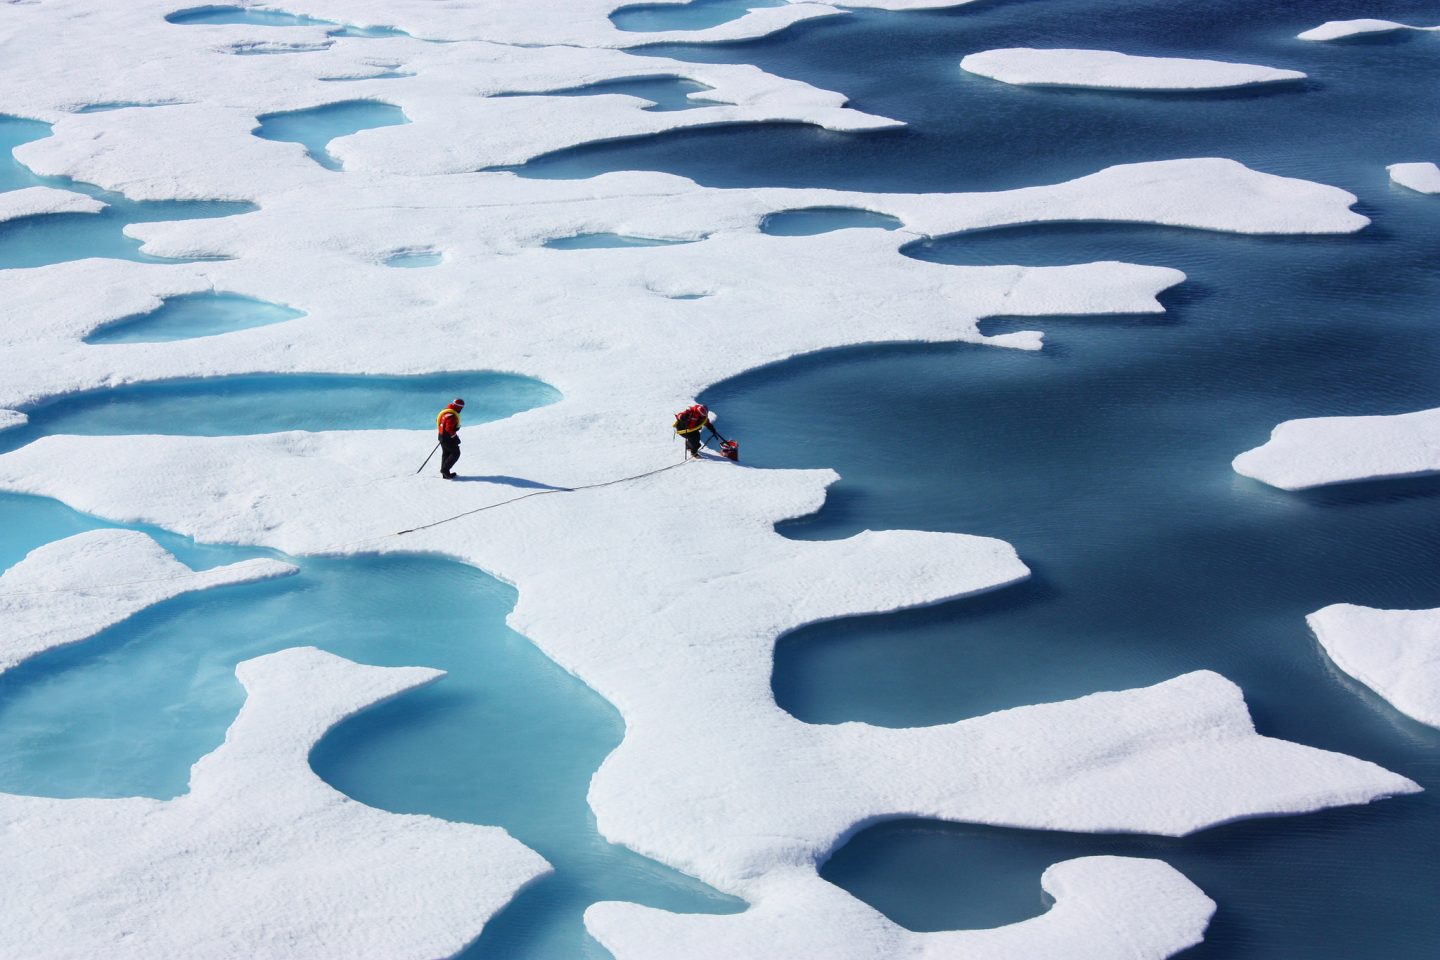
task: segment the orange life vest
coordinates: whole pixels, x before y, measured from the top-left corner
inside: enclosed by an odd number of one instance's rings
[[[452,407],[448,406],[437,415],[436,421],[438,432],[443,435],[453,435],[459,431],[461,421],[460,413]],[[452,429],[447,429],[445,421],[447,417],[454,417],[454,424]]]
[[[708,422],[708,412],[703,415],[700,411],[700,405],[695,405],[677,414],[673,426],[676,431],[683,435],[697,432],[704,428]]]

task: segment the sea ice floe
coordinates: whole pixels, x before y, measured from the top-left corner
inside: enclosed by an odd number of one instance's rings
[[[179,562],[150,537],[137,531],[109,529],[84,533],[41,546],[0,576],[0,614],[5,626],[0,638],[0,673],[43,651],[82,641],[148,607],[184,593],[295,574],[294,565],[270,559],[255,559],[197,572]]]
[[[1199,942],[1216,905],[1173,868],[1157,860],[1100,856],[1068,860],[1049,867],[1040,879],[1040,886],[1054,901],[1047,913],[1033,919],[995,929],[918,933],[905,929],[838,888],[805,871],[792,871],[773,880],[774,893],[742,913],[726,916],[679,915],[635,904],[611,902],[594,904],[586,913],[586,928],[620,960],[657,960],[681,956],[691,960],[790,960],[801,957],[852,960],[904,957],[928,960],[963,957],[967,960],[1009,960],[1016,957],[1079,960],[1160,960]]]
[[[1188,91],[1231,88],[1305,79],[1306,73],[1251,64],[1183,58],[1136,56],[1107,50],[1007,48],[984,51],[965,56],[960,65],[969,72],[1011,84],[1127,90]]]
[[[1393,182],[1421,193],[1432,194],[1440,194],[1440,166],[1433,162],[1409,162],[1389,165],[1387,169]]]
[[[64,213],[97,213],[105,209],[106,204],[85,194],[43,186],[35,186],[0,193],[0,224],[27,217]]]
[[[1237,687],[1212,674],[917,730],[805,725],[776,706],[769,681],[776,636],[817,620],[918,606],[1001,587],[1029,575],[1010,545],[986,537],[874,530],[840,541],[791,541],[773,525],[820,509],[833,472],[750,470],[712,459],[680,464],[668,415],[715,381],[800,354],[877,341],[966,341],[1038,348],[1034,331],[984,337],[982,317],[1162,312],[1157,295],[1185,279],[1176,269],[1109,262],[1047,268],[942,266],[909,259],[899,249],[916,238],[1017,223],[1118,220],[1250,233],[1341,233],[1365,226],[1350,193],[1213,158],[1125,164],[1065,183],[992,193],[909,195],[802,189],[713,190],[667,174],[630,172],[564,182],[472,171],[574,145],[716,122],[800,121],[852,132],[896,125],[846,107],[844,95],[746,68],[645,58],[606,48],[664,40],[613,28],[614,0],[457,4],[410,0],[300,0],[285,9],[327,21],[398,27],[419,38],[344,39],[319,28],[165,24],[176,3],[56,1],[9,12],[7,105],[54,123],[54,135],[19,148],[22,162],[144,198],[238,198],[260,206],[246,216],[128,226],[154,256],[224,255],[231,261],[159,265],[93,259],[12,272],[1,308],[0,406],[21,411],[77,391],[191,377],[274,373],[415,374],[480,369],[532,375],[564,391],[560,402],[466,430],[461,484],[413,475],[433,439],[426,422],[412,430],[298,431],[247,436],[50,436],[0,458],[0,488],[50,495],[98,515],[153,522],[208,540],[275,546],[296,553],[424,552],[458,558],[518,586],[511,624],[621,710],[627,737],[592,780],[590,799],[604,835],[748,899],[757,925],[794,923],[775,942],[807,944],[807,915],[922,953],[1011,942],[1019,955],[1042,955],[1053,937],[1097,938],[1096,955],[1160,956],[1195,940],[1211,905],[1172,870],[1140,861],[1067,861],[1045,881],[1060,903],[1048,916],[982,937],[902,936],[817,877],[814,866],[866,822],[906,814],[1055,829],[1182,833],[1240,817],[1302,811],[1411,791],[1414,785],[1369,763],[1256,735]],[[291,651],[241,665],[252,696],[222,749],[196,765],[192,793],[171,802],[4,799],[13,883],[0,946],[29,955],[60,951],[51,917],[67,917],[64,948],[90,953],[198,956],[221,935],[229,952],[400,956],[453,954],[542,863],[499,831],[382,814],[346,800],[316,780],[303,761],[316,737],[342,716],[435,675],[359,667],[313,651]],[[228,290],[307,311],[295,322],[170,343],[88,346],[82,339],[104,323],[208,290]],[[256,117],[364,98],[379,90],[414,122],[335,139],[344,174],[322,171],[298,145],[254,138]],[[661,114],[636,97],[501,97],[635,76],[638,68],[704,83],[723,104]],[[897,218],[902,228],[769,237],[758,226],[776,211],[838,206]],[[687,944],[693,920],[597,906],[591,929],[628,951],[652,928]],[[837,9],[788,3],[683,38],[692,42],[756,34]],[[701,241],[639,249],[546,249],[551,238],[600,233]],[[165,109],[69,114],[75,102],[193,99]],[[276,41],[324,44],[298,56],[227,57],[236,45]],[[413,248],[445,251],[443,269],[391,270],[384,258]],[[58,851],[93,848],[95,869],[70,870]],[[861,2],[888,10],[953,5],[913,0]],[[716,935],[753,943],[747,920]],[[404,79],[327,82],[382,70]],[[106,463],[104,471],[55,470],[73,462]]]
[[[1431,726],[1440,727],[1440,609],[1418,610],[1383,610],[1348,604],[1334,604],[1309,615],[1306,619],[1322,647],[1339,668],[1371,689],[1401,712]]]
[[[1329,21],[1298,34],[1297,39],[1309,41],[1331,41],[1357,36],[1406,30],[1426,32],[1433,31],[1440,31],[1440,26],[1426,27],[1409,25],[1389,20],[1370,18]]]
[[[515,500],[507,476],[567,488],[665,466],[655,441],[600,426],[603,417],[524,424],[565,402],[468,432],[486,474],[437,498],[412,474],[427,435],[395,431],[216,437],[47,437],[0,459],[0,487],[56,496],[93,513],[134,515],[207,539],[268,543],[295,552],[419,551],[453,556],[520,586],[520,599],[509,623],[616,705],[626,719],[626,738],[592,780],[590,798],[605,836],[750,900],[765,895],[772,872],[820,862],[860,824],[901,814],[1036,828],[1181,834],[1245,816],[1300,812],[1412,791],[1413,783],[1363,761],[1256,735],[1236,686],[1212,673],[1193,673],[1153,687],[1013,710],[937,727],[895,730],[854,723],[815,727],[778,709],[769,685],[774,638],[816,620],[916,606],[1003,586],[1028,574],[1008,544],[984,538],[911,531],[868,532],[840,541],[794,541],[777,534],[773,523],[818,509],[831,472],[740,470],[722,461],[679,464],[622,485]],[[592,440],[628,449],[629,457],[602,467],[553,441],[599,430]],[[55,473],[50,464],[81,457],[114,465],[104,479]],[[675,585],[675,571],[721,601],[702,612]]]
[[[1234,457],[1233,466],[1237,472],[1282,489],[1293,490],[1345,482],[1424,475],[1440,472],[1440,408],[1404,414],[1385,416],[1322,417],[1286,421],[1275,427],[1268,442]]]
[[[0,850],[9,880],[23,896],[7,895],[0,930],[0,955],[33,958],[269,957],[308,960],[319,957],[429,958],[457,954],[519,889],[549,870],[544,860],[497,828],[386,813],[351,800],[329,787],[309,769],[308,754],[323,734],[349,715],[442,677],[436,669],[364,667],[313,648],[296,648],[240,663],[235,670],[248,696],[223,745],[192,766],[189,792],[175,799],[56,799],[0,794]]]

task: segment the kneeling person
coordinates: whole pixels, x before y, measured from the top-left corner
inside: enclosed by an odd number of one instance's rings
[[[673,429],[684,439],[688,456],[697,459],[700,455],[702,429],[708,429],[711,435],[724,442],[724,438],[714,428],[709,410],[704,405],[696,404],[676,414]]]

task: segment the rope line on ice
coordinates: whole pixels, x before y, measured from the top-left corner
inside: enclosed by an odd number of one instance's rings
[[[321,549],[325,551],[337,548],[378,541],[425,530],[475,514],[518,502],[533,497],[550,494],[575,492],[605,487],[638,480],[674,469],[694,461],[686,460],[632,476],[573,487],[536,491],[496,503],[490,504],[411,528],[364,539],[329,545]],[[87,586],[85,591],[103,591],[144,584],[175,581],[203,575],[210,571],[201,570],[165,577],[148,578],[97,585]],[[0,599],[64,592],[75,593],[76,587],[59,588],[41,588],[33,590],[0,593]]]
[[[469,516],[538,496],[561,493],[568,493],[605,487],[633,481],[656,475],[685,465],[694,459],[689,459],[670,465],[627,477],[567,488],[560,488],[536,491],[503,501],[472,509],[458,514],[397,532],[370,538],[332,545],[332,547],[342,547],[396,537],[425,530]]]

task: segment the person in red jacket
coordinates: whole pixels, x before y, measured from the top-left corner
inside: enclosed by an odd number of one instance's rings
[[[445,479],[455,479],[456,475],[451,469],[460,457],[460,440],[458,433],[461,423],[461,411],[465,404],[463,399],[456,398],[437,415],[437,428],[439,444],[443,450],[441,462],[441,476]]]
[[[700,457],[701,435],[703,430],[708,428],[712,436],[725,440],[714,428],[709,411],[704,405],[696,404],[676,414],[673,426],[676,432],[684,438],[688,455],[694,458]]]

